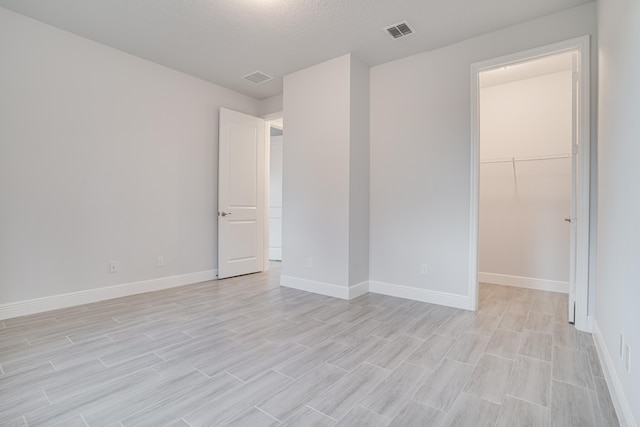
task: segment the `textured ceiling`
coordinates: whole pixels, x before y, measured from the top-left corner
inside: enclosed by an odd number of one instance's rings
[[[437,48],[481,34],[585,3],[589,0],[284,0],[0,0],[0,6],[112,47],[260,99],[282,93],[282,76],[349,52],[369,65],[375,65],[420,52]],[[398,40],[391,39],[381,28],[407,19],[417,33]],[[275,77],[273,81],[257,85],[244,81],[242,76],[258,70]]]

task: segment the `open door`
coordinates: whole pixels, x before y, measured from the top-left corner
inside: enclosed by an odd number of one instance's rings
[[[265,124],[263,119],[221,108],[219,120],[219,166],[218,189],[218,275],[219,279],[262,271],[263,267],[264,245],[265,190],[263,179],[265,171]]]
[[[570,273],[568,305],[568,319],[569,323],[575,324],[576,307],[577,275],[577,241],[578,235],[577,230],[578,186],[579,179],[578,170],[579,165],[578,160],[578,156],[579,152],[578,148],[578,86],[579,82],[578,75],[578,52],[572,52],[572,114],[571,133],[572,137],[571,146],[571,196],[570,217],[564,219],[570,223]]]
[[[563,219],[570,223],[571,246],[569,280],[569,323],[575,324],[576,320],[576,308],[578,249],[578,221],[583,219],[578,217],[578,199],[580,180],[580,164],[578,156],[580,152],[578,142],[579,122],[578,124],[579,92],[580,88],[578,52],[571,53],[572,71],[571,94],[571,205],[571,217]]]

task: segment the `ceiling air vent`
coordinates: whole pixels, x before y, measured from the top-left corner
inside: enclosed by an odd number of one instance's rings
[[[256,84],[260,84],[269,81],[273,79],[273,77],[266,74],[260,71],[257,71],[244,76],[243,77],[243,78],[251,82]]]
[[[391,26],[384,28],[384,29],[393,39],[397,39],[414,33],[414,30],[412,29],[407,21],[403,21],[403,22],[395,24]]]

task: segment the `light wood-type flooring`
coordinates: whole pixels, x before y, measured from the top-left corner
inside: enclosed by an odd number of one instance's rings
[[[278,263],[269,272],[133,296],[3,321],[0,325],[0,426],[196,426],[225,425],[254,427],[269,426],[609,426],[618,424],[591,335],[578,332],[566,322],[566,295],[482,283],[479,293],[479,311],[473,312],[374,294],[346,301],[280,287]]]

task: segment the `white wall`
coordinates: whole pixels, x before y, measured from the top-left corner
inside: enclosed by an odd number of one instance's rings
[[[554,73],[498,85],[480,88],[480,154],[481,160],[509,157],[520,157],[539,156],[570,153],[572,133],[571,125],[572,115],[572,79],[571,70]]]
[[[640,420],[640,313],[638,306],[640,294],[640,199],[637,194],[640,183],[640,169],[637,164],[640,157],[640,122],[637,115],[640,109],[640,4],[637,0],[599,0],[600,65],[599,76],[600,101],[599,106],[599,135],[598,216],[597,294],[595,315],[596,325],[595,330],[604,347],[605,363],[610,369],[609,387],[614,395],[626,400],[624,411],[629,425],[636,425]],[[631,347],[631,373],[627,372],[618,354],[619,336],[622,332]]]
[[[283,115],[286,121],[287,143],[283,151],[283,258],[282,275],[345,287],[348,285],[349,250],[349,168],[350,106],[349,102],[350,86],[350,55],[345,55],[284,77],[284,104]],[[307,267],[307,257],[312,259],[312,267]]]
[[[218,109],[222,106],[252,114],[258,113],[256,100],[93,42],[0,8],[0,207],[0,304],[162,277],[214,270],[217,266],[216,235]],[[108,262],[119,261],[119,273],[108,274]],[[155,267],[157,256],[164,256],[165,268]]]
[[[368,186],[369,179],[368,144],[369,117],[368,110],[368,68],[348,54],[286,76],[284,80],[284,114],[288,142],[284,144],[283,227],[283,260],[281,284],[306,290],[349,299],[367,290],[368,262]],[[312,266],[307,265],[310,257]]]
[[[596,33],[596,4],[585,5],[490,33],[440,49],[423,53],[371,68],[371,238],[370,279],[416,290],[437,291],[449,296],[461,295],[464,299],[468,292],[469,225],[470,207],[470,67],[473,63],[583,35]],[[421,263],[427,263],[428,275],[421,275]]]
[[[369,67],[365,65],[351,56],[350,131],[350,145],[349,160],[350,164],[349,203],[349,286],[368,281],[369,275],[369,198],[370,188],[369,184],[370,174],[369,167],[370,163],[369,148],[370,137],[369,132],[369,107],[370,103],[369,94]]]
[[[269,194],[269,259],[282,261],[282,186],[283,182],[282,178],[283,168],[283,135],[270,136],[270,143]]]
[[[570,225],[562,220],[570,215],[571,201],[571,162],[570,158],[515,163],[515,177],[512,163],[482,163],[483,160],[558,155],[571,153],[572,93],[572,72],[566,71],[483,88],[480,91],[480,150],[479,271],[484,273],[479,280],[492,282],[493,278],[485,273],[527,278],[530,286],[554,285],[556,290],[568,291],[570,252]],[[558,284],[541,280],[565,282]]]

